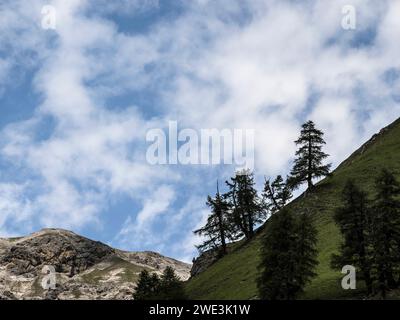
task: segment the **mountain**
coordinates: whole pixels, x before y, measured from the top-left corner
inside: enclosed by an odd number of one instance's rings
[[[85,238],[70,231],[58,229],[44,229],[25,237],[0,239],[0,299],[131,299],[138,276],[141,270],[145,269],[160,274],[167,266],[171,266],[182,280],[189,278],[190,265],[161,255],[153,252],[128,252],[112,248],[102,243]],[[45,290],[42,286],[42,281],[44,276],[43,269],[45,265],[54,267],[56,284],[56,290]]]
[[[102,243],[85,238],[70,231],[58,229],[44,229],[25,237],[0,239],[0,299],[131,299],[139,272],[144,269],[161,274],[167,266],[171,266],[182,280],[189,279],[191,265],[151,252],[127,252],[112,248]],[[362,282],[357,283],[357,290],[342,290],[340,283],[342,275],[339,271],[330,269],[330,256],[337,251],[342,237],[332,218],[335,209],[341,205],[341,191],[348,178],[353,178],[372,196],[374,181],[381,168],[389,168],[400,180],[400,118],[375,135],[338,166],[331,176],[318,183],[313,191],[300,196],[287,206],[295,212],[306,209],[312,213],[318,230],[318,260],[317,277],[308,285],[302,299],[362,298],[364,293]],[[187,293],[191,299],[252,299],[257,298],[256,280],[258,275],[258,269],[261,237],[268,229],[268,221],[258,229],[256,237],[248,242],[243,241],[230,244],[228,255],[216,262],[213,253],[207,253],[196,260],[191,270],[192,276],[185,284]],[[46,265],[55,267],[56,290],[45,290],[42,286],[42,279],[47,276],[41,272]]]
[[[317,276],[307,287],[302,299],[330,299],[363,297],[363,282],[357,282],[357,290],[342,290],[340,283],[342,275],[339,271],[330,269],[330,258],[332,254],[337,252],[341,239],[339,231],[332,218],[336,208],[341,205],[341,192],[348,178],[353,178],[364,190],[373,196],[373,183],[381,168],[389,168],[400,180],[400,118],[376,134],[336,168],[331,177],[326,178],[317,184],[314,190],[300,196],[287,206],[295,212],[305,208],[312,213],[318,232],[318,259]],[[260,240],[264,233],[268,231],[268,220],[259,230],[257,236],[249,242],[240,242],[232,244],[228,255],[210,265],[210,259],[200,257],[193,265],[192,273],[194,276],[186,283],[186,289],[190,297],[194,299],[250,299],[257,298],[256,280],[258,275]]]

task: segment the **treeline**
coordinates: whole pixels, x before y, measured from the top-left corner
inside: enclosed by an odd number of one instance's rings
[[[380,294],[384,299],[388,290],[399,288],[400,283],[400,185],[391,171],[383,169],[375,181],[374,191],[371,197],[352,180],[348,181],[342,192],[342,199],[343,205],[336,212],[334,218],[343,236],[343,240],[339,254],[333,255],[331,263],[333,268],[341,269],[345,265],[353,265],[357,271],[357,279],[364,279],[368,294]]]
[[[216,251],[220,257],[227,254],[227,243],[243,238],[247,240],[254,238],[256,226],[270,217],[270,222],[263,241],[262,253],[261,274],[258,284],[260,298],[269,299],[293,299],[302,291],[305,285],[314,275],[313,271],[317,263],[316,256],[316,232],[311,217],[306,211],[294,213],[285,208],[286,204],[292,199],[292,191],[307,182],[308,191],[313,188],[313,180],[329,175],[330,164],[323,164],[324,159],[329,156],[321,150],[324,144],[323,132],[316,128],[311,120],[302,125],[300,136],[295,142],[298,147],[295,156],[293,168],[285,179],[279,174],[274,180],[266,179],[260,196],[256,190],[253,172],[245,170],[237,173],[230,180],[225,182],[227,189],[226,193],[220,194],[218,183],[215,197],[208,196],[207,203],[211,210],[206,224],[201,228],[193,232],[198,235],[202,236],[206,239],[198,248],[200,252],[211,250]]]

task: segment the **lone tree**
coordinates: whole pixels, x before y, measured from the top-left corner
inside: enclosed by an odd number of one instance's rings
[[[289,209],[284,208],[278,213],[270,218],[268,229],[262,241],[261,263],[259,267],[261,270],[261,275],[258,279],[258,283],[259,295],[261,299],[272,300],[291,300],[296,298],[303,290],[305,285],[315,276],[314,269],[317,264],[316,256],[317,252],[315,248],[316,244],[316,230],[308,214],[303,214],[296,217]]]
[[[379,290],[384,298],[387,290],[395,288],[399,285],[397,281],[399,275],[400,251],[400,202],[399,198],[400,192],[400,185],[392,173],[384,168],[376,180],[376,196],[373,207],[372,226],[372,235],[374,252],[374,274],[378,282]]]
[[[334,219],[342,234],[344,240],[340,248],[340,253],[337,255],[332,255],[331,263],[332,267],[341,270],[344,265],[352,265],[361,271],[361,275],[365,282],[368,294],[372,294],[372,280],[371,275],[372,253],[370,249],[371,241],[370,227],[371,229],[370,212],[368,205],[367,194],[358,188],[350,179],[346,184],[342,192],[343,206],[337,209],[334,216]]]
[[[331,164],[323,165],[322,161],[329,156],[322,151],[322,147],[325,143],[323,136],[323,132],[317,129],[312,121],[309,121],[302,125],[300,137],[294,142],[301,147],[296,152],[296,158],[290,174],[289,184],[294,190],[306,181],[310,189],[313,185],[313,178],[328,176]]]
[[[266,210],[272,214],[282,209],[292,197],[292,194],[290,189],[284,181],[281,175],[278,175],[275,180],[271,183],[270,179],[265,179],[265,183],[263,193],[263,199],[265,203]]]
[[[244,235],[247,239],[251,239],[254,235],[254,226],[258,223],[262,222],[265,215],[265,211],[259,198],[255,188],[254,175],[247,170],[238,172],[235,177],[232,177],[230,182],[226,181],[230,191],[227,194],[227,198],[229,199],[232,210],[230,215],[230,219],[232,226],[232,233],[236,235],[236,238],[240,237]]]
[[[208,217],[206,225],[203,227],[194,231],[195,234],[206,237],[205,242],[197,247],[201,253],[208,250],[218,250],[221,257],[227,253],[226,246],[227,239],[231,239],[230,232],[228,217],[229,213],[230,205],[219,192],[218,181],[217,184],[217,192],[214,199],[208,195],[207,204],[211,209],[211,213]]]

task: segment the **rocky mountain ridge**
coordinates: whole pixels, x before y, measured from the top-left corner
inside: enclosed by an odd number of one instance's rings
[[[66,230],[58,229],[44,229],[25,237],[0,239],[0,299],[131,299],[139,273],[144,269],[160,274],[167,266],[171,266],[182,280],[186,280],[190,275],[190,265],[161,255],[154,252],[128,252],[112,248],[100,242],[91,240]]]

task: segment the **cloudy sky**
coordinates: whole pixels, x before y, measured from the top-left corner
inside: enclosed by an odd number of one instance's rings
[[[208,211],[205,205],[206,194],[215,192],[216,179],[225,180],[233,173],[233,165],[151,165],[146,160],[146,133],[153,128],[167,129],[169,121],[177,121],[179,128],[253,129],[255,133],[255,171],[259,188],[264,175],[286,174],[290,167],[300,124],[312,118],[325,133],[330,160],[335,166],[371,135],[400,115],[400,1],[337,0],[333,1],[235,0],[124,0],[118,1],[52,0],[0,0],[0,236],[22,235],[46,227],[66,228],[117,247],[130,250],[153,250],[188,262],[196,253],[192,231],[203,222]],[[346,4],[356,9],[356,29],[345,30],[342,24],[347,11],[342,10]],[[47,10],[41,11],[47,4],[56,10],[55,29],[48,29]]]

